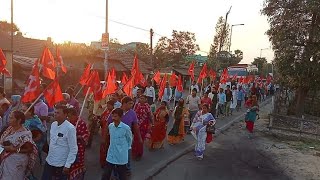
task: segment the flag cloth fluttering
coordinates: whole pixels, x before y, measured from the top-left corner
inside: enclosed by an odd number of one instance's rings
[[[24,93],[21,100],[24,103],[32,102],[34,100],[40,95],[40,80],[39,69],[38,64],[39,60],[36,60],[33,66],[32,71],[26,83],[27,85],[25,88]]]
[[[54,80],[56,76],[55,70],[56,66],[53,55],[52,54],[48,48],[47,47],[43,50],[42,55],[40,61],[41,68],[42,72],[42,75],[47,78]]]
[[[6,68],[7,61],[5,56],[1,48],[0,49],[0,73],[4,74],[5,75],[10,77],[11,75],[10,73]]]
[[[47,87],[43,93],[45,98],[47,102],[49,107],[53,107],[56,104],[64,100],[61,89],[59,84],[58,79],[56,79],[50,83],[48,87]]]

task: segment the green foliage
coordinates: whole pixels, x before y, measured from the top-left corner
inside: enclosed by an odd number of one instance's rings
[[[199,46],[196,42],[195,34],[190,32],[173,30],[172,34],[172,38],[163,37],[159,39],[159,40],[155,48],[154,55],[156,64],[162,67],[164,67],[170,65],[177,65],[186,63],[185,61],[185,57],[192,55],[197,51],[199,50]]]
[[[213,68],[217,70],[222,69],[229,66],[230,65],[239,63],[242,59],[243,55],[242,51],[238,50],[236,50],[234,55],[231,55],[231,58],[226,59],[224,58],[220,58],[217,56],[219,51],[220,46],[222,47],[221,51],[225,51],[228,50],[229,41],[230,27],[228,23],[227,24],[225,20],[221,15],[218,20],[215,29],[215,35],[213,39],[213,44],[211,44],[210,50],[208,58],[208,65]]]
[[[268,20],[270,24],[270,28],[267,33],[272,43],[275,54],[274,62],[282,81],[294,88],[312,89],[320,87],[320,10],[320,0],[266,0],[261,14],[268,16]]]
[[[0,32],[10,33],[11,31],[11,23],[9,23],[6,21],[0,21]],[[15,33],[19,31],[19,29],[16,24],[13,24],[13,32]]]

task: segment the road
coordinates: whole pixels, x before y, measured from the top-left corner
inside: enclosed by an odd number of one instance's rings
[[[239,124],[235,124],[229,129],[218,136],[213,143],[210,143],[206,148],[204,159],[200,161],[195,158],[192,152],[186,154],[170,164],[159,173],[150,179],[155,180],[168,180],[172,179],[179,180],[212,180],[216,179],[221,180],[267,180],[271,179],[284,180],[290,179],[283,174],[281,169],[273,162],[269,155],[255,148],[255,139],[248,139],[247,134],[244,128],[239,128]]]

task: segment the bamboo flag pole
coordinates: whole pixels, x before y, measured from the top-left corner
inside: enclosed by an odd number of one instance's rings
[[[34,106],[43,95],[43,91],[34,101],[24,113],[25,114]]]
[[[90,92],[90,89],[92,88],[89,87],[86,93],[86,95],[82,105],[81,110],[79,114],[79,116],[80,118],[82,114],[84,109],[85,104],[87,100],[88,96]]]

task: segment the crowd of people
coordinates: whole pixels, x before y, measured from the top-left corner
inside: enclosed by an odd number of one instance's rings
[[[64,100],[52,108],[48,107],[46,100],[43,96],[34,105],[21,103],[21,96],[15,94],[8,100],[3,88],[0,86],[0,124],[1,136],[0,140],[1,148],[0,180],[16,180],[28,178],[33,179],[33,170],[35,162],[39,161],[44,167],[42,175],[42,180],[64,179],[77,180],[83,179],[86,171],[85,164],[85,150],[91,146],[95,133],[101,135],[100,150],[100,164],[104,172],[101,178],[108,180],[112,177],[124,180],[131,174],[131,160],[141,161],[146,146],[149,151],[165,148],[165,140],[170,145],[183,143],[186,135],[191,134],[195,139],[195,157],[200,160],[204,159],[205,146],[212,141],[215,131],[215,124],[217,120],[231,115],[236,111],[246,110],[245,120],[249,138],[252,138],[253,129],[259,107],[258,102],[264,101],[267,95],[274,93],[276,87],[271,83],[267,84],[262,82],[256,83],[244,84],[233,82],[227,82],[226,84],[212,83],[202,86],[194,82],[185,93],[178,91],[167,83],[162,98],[158,101],[158,93],[152,82],[148,82],[147,87],[136,86],[133,90],[133,97],[125,96],[119,85],[117,92],[99,101],[94,101],[91,96],[87,102],[88,117],[82,119],[81,112],[81,103],[76,99],[74,87],[69,87],[63,94]],[[168,130],[168,124],[173,118],[173,127]],[[43,155],[47,158],[42,159]]]

